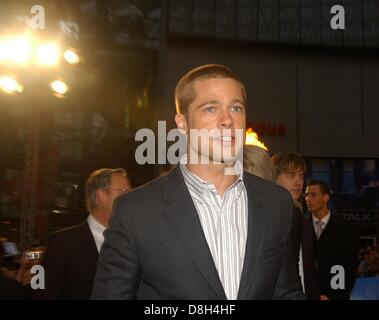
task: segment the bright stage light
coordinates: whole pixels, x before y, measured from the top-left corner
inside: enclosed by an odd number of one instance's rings
[[[38,47],[36,51],[36,55],[37,61],[39,65],[48,66],[53,66],[58,64],[59,60],[59,51],[58,47],[54,44],[46,44]]]
[[[67,93],[68,89],[68,87],[66,83],[60,80],[56,80],[52,82],[51,83],[51,87],[57,97],[63,97],[63,95]]]
[[[64,53],[64,59],[70,64],[75,64],[79,63],[80,59],[78,54],[74,51],[70,49],[66,49]]]
[[[18,37],[16,38],[8,39],[0,41],[0,61],[6,61],[13,62],[19,64],[25,64],[30,62],[31,52],[31,47],[30,40],[26,37]]]
[[[0,77],[0,89],[5,92],[11,94],[13,94],[17,92],[20,93],[23,91],[23,86],[15,79],[9,76],[4,76]]]

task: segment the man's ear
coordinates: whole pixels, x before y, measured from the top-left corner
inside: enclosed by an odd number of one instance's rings
[[[187,134],[187,124],[185,116],[182,114],[176,114],[175,116],[175,120],[177,127],[181,132],[183,134]]]
[[[328,194],[324,194],[323,196],[324,200],[326,203],[330,200],[330,196]]]

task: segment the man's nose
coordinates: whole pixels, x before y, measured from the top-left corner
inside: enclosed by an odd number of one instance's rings
[[[301,185],[302,181],[301,177],[300,176],[296,176],[295,178],[295,182],[297,185]]]
[[[233,120],[231,116],[229,111],[228,110],[224,110],[220,113],[219,124],[220,126],[224,128],[227,128],[232,126]]]

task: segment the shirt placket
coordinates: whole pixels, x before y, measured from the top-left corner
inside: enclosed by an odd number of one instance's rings
[[[227,205],[230,201],[229,200],[232,190],[227,190],[224,197],[221,209],[221,220],[223,233],[222,236],[222,257],[223,269],[225,277],[224,278],[224,283],[225,291],[229,300],[234,298],[233,281],[234,281],[232,272],[231,265],[234,259],[232,250],[230,250],[231,243],[229,243],[231,239],[232,235],[231,224],[230,218],[232,213]]]

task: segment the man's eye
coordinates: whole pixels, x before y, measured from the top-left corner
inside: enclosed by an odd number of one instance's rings
[[[216,111],[216,108],[213,106],[208,106],[210,107],[207,107],[202,111],[206,112],[210,112],[211,113]]]
[[[243,107],[238,105],[234,105],[236,106],[232,106],[231,109],[232,112],[243,112]]]

